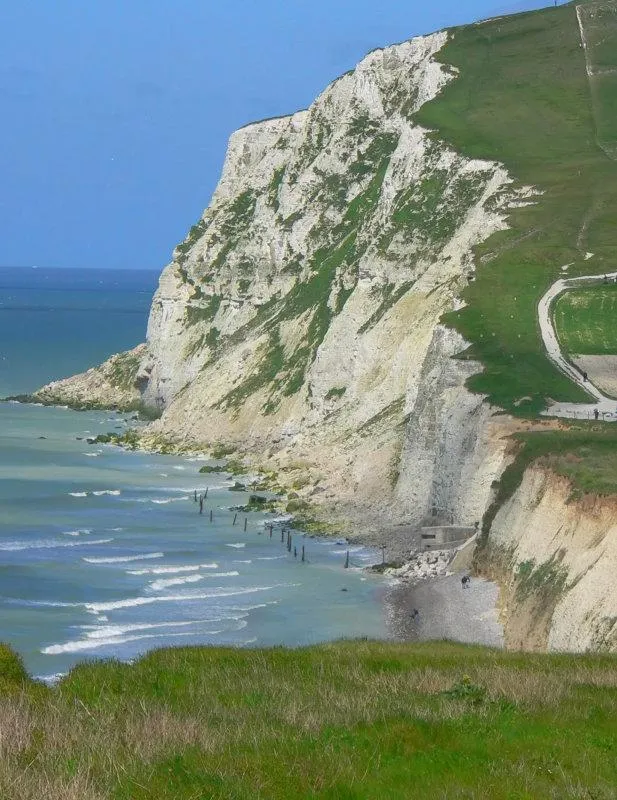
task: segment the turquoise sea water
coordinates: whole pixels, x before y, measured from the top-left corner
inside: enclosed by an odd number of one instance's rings
[[[121,415],[1,403],[0,416],[0,639],[16,647],[33,675],[49,676],[64,672],[84,658],[116,657],[130,659],[150,648],[177,644],[296,645],[343,637],[388,635],[382,602],[384,582],[360,569],[377,558],[375,552],[351,546],[351,570],[343,569],[346,545],[293,534],[299,554],[304,544],[307,558],[304,564],[286,552],[277,523],[271,538],[267,526],[273,517],[259,514],[241,515],[234,527],[231,506],[245,502],[248,495],[229,491],[232,482],[224,475],[199,475],[202,460],[129,452],[111,446],[87,444],[86,437],[126,427],[128,421]],[[29,299],[27,286],[20,289],[21,330],[47,330],[47,338],[38,344],[45,357],[40,363],[31,353],[27,367],[13,371],[9,365],[28,355],[28,347],[12,333],[0,309],[0,327],[4,357],[2,394],[25,392],[67,370],[83,369],[119,349],[142,340],[152,286],[108,287],[118,276],[97,276],[97,286],[72,292],[70,304],[61,289],[48,292],[45,303]],[[192,492],[209,490],[203,516],[199,515]],[[79,352],[64,352],[79,337]],[[128,313],[109,313],[115,304]]]

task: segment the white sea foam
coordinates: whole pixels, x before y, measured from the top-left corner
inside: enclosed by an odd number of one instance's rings
[[[41,540],[35,540],[30,542],[22,541],[18,541],[0,542],[0,551],[19,551],[33,549],[43,549],[60,548],[95,545],[100,544],[105,544],[113,541],[113,538],[106,538],[108,539],[77,541]]]
[[[81,454],[87,457],[97,457],[101,454],[98,452],[85,452]]]
[[[121,527],[116,527],[112,528],[106,529],[115,532],[119,532],[123,531],[123,528]]]
[[[227,547],[241,549],[241,548],[245,548],[246,544],[244,543],[232,543],[226,545]]]
[[[106,639],[85,639],[67,642],[63,644],[52,645],[41,649],[41,653],[52,655],[67,653],[72,653],[99,648],[106,646],[116,646],[140,640],[161,638],[161,634],[142,634],[144,635],[120,636],[111,636]],[[178,632],[165,634],[164,638],[177,637],[184,637],[193,635],[192,632]],[[223,631],[203,631],[204,634],[215,635]]]
[[[88,494],[88,492],[69,492],[69,495],[75,497],[86,497]]]
[[[180,465],[177,465],[173,466],[174,471],[175,470],[184,471],[186,470],[186,466]]]
[[[193,565],[169,566],[159,566],[151,568],[147,568],[136,570],[127,570],[128,574],[136,575],[155,574],[172,574],[190,572],[195,572],[201,569],[216,569],[219,565],[215,562],[210,563]]]
[[[115,490],[105,490],[93,491],[92,494],[96,496],[101,496],[106,495],[117,496],[121,494],[121,490],[117,489]]]
[[[187,496],[181,496],[179,497],[170,498],[156,499],[152,499],[151,502],[155,504],[166,504],[174,502],[187,500],[190,498]]]
[[[165,579],[156,580],[149,584],[149,588],[155,591],[162,590],[173,586],[182,585],[190,583],[201,582],[205,577],[199,574],[194,574],[194,575]]]
[[[277,556],[269,556],[257,557],[257,560],[266,560],[264,561],[277,560],[284,559],[287,557],[284,555],[281,555]]]
[[[63,535],[71,536],[88,535],[92,533],[92,529],[76,529],[78,530],[63,531]]]
[[[220,577],[236,577],[240,574],[236,571],[230,571],[228,572],[217,572],[204,575],[199,574],[167,579],[159,579],[149,584],[149,588],[155,591],[162,590],[173,586],[199,582],[207,578]]]
[[[133,631],[146,630],[156,628],[192,626],[206,622],[211,625],[225,620],[205,620],[137,625],[95,627],[86,634],[86,638],[48,646],[42,649],[41,653],[51,655],[84,651],[107,646],[117,646],[135,641],[151,639],[164,639],[181,637],[212,636],[219,635],[226,632],[239,631],[247,626],[247,622],[243,619],[237,620],[233,626],[225,625],[216,629],[193,631],[178,631],[166,632],[160,629],[158,633],[134,634]]]
[[[35,676],[35,680],[40,681],[48,685],[52,686],[61,680],[64,676],[68,674],[67,672],[58,672],[47,675],[41,675]]]
[[[161,558],[164,557],[164,553],[160,552],[155,553],[149,553],[140,555],[109,557],[97,557],[83,558],[83,560],[89,563],[100,564],[111,564],[138,561],[149,559]],[[87,542],[93,544],[96,542]]]
[[[252,562],[252,560],[248,559],[250,560],[236,560],[232,561],[232,563],[237,564],[251,564]]]
[[[151,597],[139,597],[107,602],[82,604],[89,612],[97,614],[103,612],[164,602],[187,602],[214,598],[238,596],[271,590],[282,587],[298,586],[301,584],[276,584],[269,586],[248,587],[240,589],[228,589],[224,587],[217,587],[206,592],[188,593],[176,595],[167,595]]]
[[[187,621],[172,621],[152,623],[139,623],[120,625],[84,625],[80,626],[80,630],[89,631],[86,635],[88,639],[97,639],[120,636],[138,631],[168,628],[174,628],[191,626],[203,624],[204,620],[189,620]],[[208,623],[223,621],[221,619],[207,620]]]

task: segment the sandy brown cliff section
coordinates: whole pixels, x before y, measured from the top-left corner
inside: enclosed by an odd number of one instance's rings
[[[507,646],[514,648],[563,651],[617,650],[617,498],[590,496],[574,498],[570,481],[539,465],[527,469],[520,488],[497,514],[489,534],[487,548],[479,559],[484,572],[499,580],[502,587],[502,617],[504,621]]]

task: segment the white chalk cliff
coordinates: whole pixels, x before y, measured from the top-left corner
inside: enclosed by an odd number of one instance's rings
[[[464,158],[414,122],[414,113],[457,76],[435,58],[449,34],[439,33],[370,53],[355,69],[332,83],[306,111],[246,126],[232,135],[220,182],[210,204],[162,274],[149,319],[146,354],[141,358],[136,381],[145,402],[164,411],[151,430],[183,444],[226,442],[251,455],[255,462],[288,472],[301,494],[333,516],[354,520],[356,531],[436,517],[469,525],[480,519],[491,497],[491,484],[503,467],[506,421],[494,422],[491,409],[464,388],[466,378],[481,368],[476,363],[452,358],[467,348],[459,334],[439,324],[442,314],[457,307],[459,290],[474,276],[473,247],[507,225],[508,210],[525,194],[498,164]]]
[[[456,306],[458,290],[474,275],[473,246],[505,226],[509,205],[521,197],[498,164],[464,159],[414,123],[413,114],[456,76],[434,58],[448,37],[440,33],[370,53],[354,70],[332,83],[307,111],[246,126],[231,137],[222,177],[209,206],[162,275],[148,325],[148,352],[138,371],[145,401],[165,409],[155,428],[181,441],[230,441],[279,465],[300,461],[321,490],[313,500],[396,521],[417,522],[432,514],[472,523],[483,515],[493,479],[502,466],[502,444],[491,433],[490,410],[464,388],[465,380],[479,365],[450,357],[466,349],[462,338],[439,324],[440,315]]]

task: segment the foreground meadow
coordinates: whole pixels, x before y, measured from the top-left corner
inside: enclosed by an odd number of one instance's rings
[[[29,680],[11,650],[2,650],[0,693],[0,795],[3,799],[92,800],[170,800],[206,798],[341,798],[345,800],[364,798],[617,798],[617,659],[611,656],[549,656],[509,653],[448,643],[394,644],[348,641],[302,649],[241,650],[206,648],[183,648],[155,651],[132,665],[98,661],[77,667],[53,690]]]

